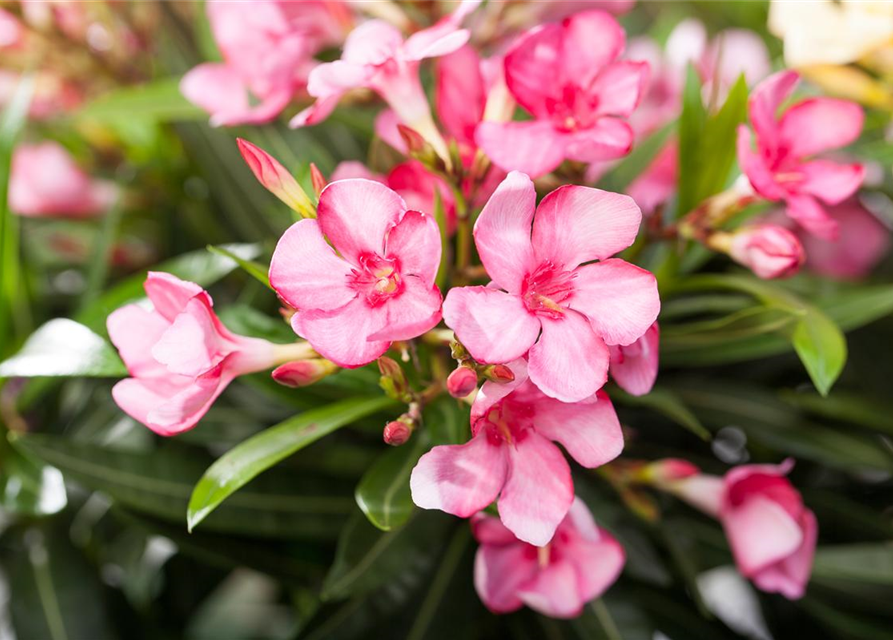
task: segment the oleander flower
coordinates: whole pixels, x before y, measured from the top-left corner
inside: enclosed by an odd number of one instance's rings
[[[114,311],[106,320],[109,336],[121,355],[131,377],[118,382],[112,390],[113,399],[123,411],[160,435],[172,436],[193,428],[231,381],[240,375],[262,371],[286,362],[311,357],[314,352],[305,344],[276,345],[265,340],[232,334],[220,321],[213,310],[211,297],[198,285],[165,273],[150,272],[144,286],[152,307],[151,311],[138,304],[131,304]]]
[[[626,120],[637,106],[647,82],[648,66],[645,62],[618,61],[625,44],[625,34],[615,18],[603,11],[588,11],[573,15],[560,23],[549,24],[532,30],[511,48],[505,56],[505,76],[507,85],[518,104],[533,116],[533,120],[500,123],[484,122],[477,127],[475,138],[478,145],[495,164],[507,171],[516,170],[538,177],[555,169],[566,159],[582,162],[596,162],[622,157],[630,151],[634,133]]]
[[[525,605],[545,615],[557,618],[570,618],[578,616],[586,604],[604,593],[618,578],[625,563],[625,551],[613,536],[597,526],[589,510],[579,498],[574,498],[571,508],[559,526],[553,539],[547,545],[538,547],[519,540],[495,518],[479,512],[472,520],[472,530],[480,545],[475,558],[474,581],[476,590],[486,606],[495,613],[513,612]]]
[[[730,238],[729,255],[737,262],[749,268],[760,278],[771,279],[789,277],[798,272],[807,257],[803,246],[795,234],[782,226],[767,224],[757,224],[737,230]]]
[[[440,261],[441,241],[438,227],[432,216],[408,209],[399,194],[380,183],[363,179],[347,179],[330,183],[320,194],[317,219],[304,219],[291,226],[279,241],[270,264],[270,282],[279,295],[297,311],[292,318],[292,327],[324,357],[343,367],[352,368],[368,364],[383,354],[394,340],[409,340],[433,328],[441,319],[441,294],[434,281]]]
[[[751,135],[746,126],[740,125],[738,133],[738,162],[757,194],[770,201],[784,201],[788,215],[810,232],[825,239],[834,239],[838,233],[838,225],[828,214],[824,205],[838,204],[853,194],[861,185],[864,175],[864,167],[856,163],[840,163],[824,159],[809,159],[818,154],[845,146],[857,139],[861,131],[864,117],[861,108],[853,102],[829,98],[809,98],[790,107],[779,118],[777,112],[782,103],[793,91],[799,79],[797,72],[783,71],[771,76],[757,86],[751,96],[749,104],[750,119],[756,135],[756,152],[751,149]]]
[[[554,441],[560,443],[571,456],[584,467],[595,468],[615,458],[623,449],[623,437],[618,419],[608,396],[601,391],[577,403],[565,403],[548,397],[529,381],[526,361],[520,359],[510,364],[515,380],[504,383],[486,381],[475,398],[471,412],[472,439],[467,444],[436,446],[422,457],[412,473],[410,484],[414,502],[424,509],[439,509],[460,517],[469,517],[497,500],[502,523],[520,540],[540,546],[549,542],[573,502],[574,493],[570,467]]]
[[[9,187],[9,205],[12,211],[22,216],[35,217],[56,217],[87,218],[105,213],[117,198],[118,190],[114,184],[108,181],[93,179],[80,168],[66,149],[55,142],[48,141],[36,144],[25,144],[17,146],[13,155]]]
[[[641,268],[611,256],[629,246],[636,237],[642,214],[630,197],[581,186],[563,186],[547,195],[536,208],[536,193],[529,176],[513,171],[500,185],[480,215],[473,230],[479,256],[492,282],[490,286],[452,288],[444,304],[444,319],[477,362],[506,363],[528,354],[530,379],[548,396],[570,403],[592,396],[606,381],[609,358],[608,345],[629,345],[643,335],[657,318],[660,306],[655,277]]]
[[[616,345],[610,347],[610,375],[618,385],[626,392],[637,396],[644,395],[650,392],[656,380],[659,364],[659,327],[656,321],[643,335],[631,344],[626,346]]]

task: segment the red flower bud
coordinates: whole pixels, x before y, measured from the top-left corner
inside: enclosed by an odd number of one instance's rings
[[[477,386],[477,375],[475,371],[469,367],[459,366],[447,377],[447,389],[450,395],[456,398],[463,398],[469,395]]]
[[[309,359],[289,362],[277,367],[272,373],[273,379],[280,384],[291,387],[303,387],[315,383],[338,370],[337,365],[325,359]]]
[[[488,366],[484,371],[484,376],[491,381],[499,383],[506,383],[514,381],[515,377],[513,372],[507,365],[501,364]]]
[[[402,445],[408,441],[412,433],[411,427],[405,423],[400,421],[390,421],[385,427],[383,433],[383,439],[386,444],[393,446],[398,446]]]

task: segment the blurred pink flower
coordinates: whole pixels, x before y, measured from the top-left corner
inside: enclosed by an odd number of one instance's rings
[[[0,9],[0,49],[14,48],[18,47],[23,43],[24,37],[24,29],[20,21],[12,14],[4,9]]]
[[[72,83],[48,71],[36,71],[34,75],[34,85],[29,110],[29,117],[36,120],[43,120],[65,112],[72,111],[80,105],[83,99],[82,92]],[[22,80],[22,75],[14,72],[0,69],[0,108],[5,108],[11,101]]]
[[[149,310],[138,304],[131,304],[114,311],[107,320],[108,333],[132,376],[117,383],[112,390],[114,400],[122,410],[160,435],[171,436],[193,428],[231,381],[238,376],[268,369],[288,360],[313,355],[305,344],[275,345],[264,340],[232,334],[219,320],[213,310],[211,297],[199,286],[165,273],[150,272],[144,286],[153,309]]]
[[[794,461],[788,460],[780,465],[742,465],[731,470],[722,478],[706,475],[694,476],[675,483],[674,493],[721,520],[739,571],[763,591],[779,593],[789,599],[798,599],[803,596],[811,573],[817,535],[817,523],[813,512],[804,506],[801,495],[784,476],[791,470]]]
[[[569,403],[592,396],[606,382],[609,356],[607,345],[629,345],[642,336],[656,319],[660,306],[655,277],[651,273],[611,256],[631,245],[637,234],[642,214],[630,197],[581,186],[564,186],[547,195],[536,208],[536,193],[529,176],[514,171],[501,183],[475,223],[474,236],[480,259],[493,281],[490,286],[452,288],[444,304],[444,320],[477,361],[487,363],[506,363],[529,353],[530,378],[547,395]]]
[[[475,136],[477,142],[495,164],[506,170],[519,170],[538,178],[555,169],[566,159],[583,162],[603,161],[620,157],[628,153],[633,143],[633,132],[626,120],[637,106],[647,82],[648,64],[643,62],[617,61],[625,46],[625,34],[615,19],[601,10],[575,14],[560,23],[548,24],[531,30],[516,43],[505,56],[505,74],[507,86],[518,103],[533,116],[533,120],[501,123],[483,122],[478,126]]]
[[[9,188],[9,205],[12,211],[22,216],[35,217],[61,217],[84,218],[102,214],[112,205],[118,194],[118,188],[111,182],[92,179],[77,165],[67,150],[56,142],[47,141],[42,143],[16,146],[13,156]]]
[[[827,208],[827,213],[838,225],[839,235],[836,241],[828,241],[810,234],[803,233],[799,234],[806,253],[807,268],[820,275],[840,279],[859,279],[868,275],[889,250],[891,242],[891,231],[856,198],[850,198],[839,204]]]
[[[380,183],[363,179],[349,179],[330,183],[320,195],[317,219],[304,219],[291,226],[279,241],[270,264],[270,282],[279,295],[298,311],[292,318],[292,327],[322,355],[340,366],[352,368],[367,364],[382,355],[394,340],[409,340],[433,328],[441,319],[441,294],[434,281],[440,263],[441,243],[439,230],[432,216],[409,210],[400,195]]]
[[[616,345],[610,347],[610,373],[615,382],[626,392],[638,396],[644,395],[650,392],[657,377],[659,362],[659,327],[656,321],[645,334],[629,345],[624,346]]]
[[[794,275],[800,268],[806,257],[803,246],[796,235],[784,227],[770,224],[759,224],[738,229],[730,239],[729,255],[737,262],[749,268],[759,277],[765,279],[785,278]]]
[[[652,214],[659,206],[667,201],[676,191],[678,179],[678,145],[675,138],[665,145],[643,172],[630,183],[626,191],[636,202],[646,216]]]
[[[537,547],[519,540],[495,518],[479,512],[472,520],[472,530],[480,545],[475,558],[474,582],[476,590],[486,606],[495,613],[509,613],[525,605],[545,615],[557,618],[571,618],[580,615],[585,604],[602,595],[618,578],[625,563],[625,552],[615,538],[597,526],[589,510],[579,498],[574,498],[571,508],[558,528],[552,541],[545,546]]]
[[[831,205],[838,204],[853,194],[861,185],[865,169],[857,163],[845,164],[822,159],[807,159],[817,154],[845,146],[857,139],[861,131],[864,117],[861,108],[853,102],[828,98],[812,98],[804,100],[787,109],[781,117],[776,116],[779,107],[794,89],[799,79],[797,72],[785,71],[775,74],[758,85],[751,96],[749,106],[750,119],[756,134],[756,153],[751,148],[751,134],[744,124],[738,130],[738,162],[757,194],[770,201],[784,201],[788,215],[811,233],[828,240],[836,239],[839,226],[828,214],[822,203]]]
[[[212,125],[256,124],[271,121],[287,106],[296,93],[304,89],[309,73],[316,63],[313,57],[322,47],[340,42],[351,21],[351,16],[344,2],[328,0],[305,0],[299,3],[282,0],[264,0],[253,2],[229,2],[222,0],[208,0],[206,8],[214,37],[225,62],[200,64],[185,75],[181,83],[181,91],[189,100],[210,113]]]
[[[623,449],[623,437],[618,419],[608,396],[601,392],[576,403],[567,404],[548,397],[528,380],[526,361],[520,359],[510,364],[515,380],[505,383],[485,381],[474,401],[471,412],[472,439],[467,444],[436,446],[421,458],[412,473],[410,484],[414,502],[424,509],[439,509],[460,517],[468,517],[497,500],[502,523],[520,539],[531,544],[546,545],[571,506],[574,494],[570,468],[561,451],[552,441],[560,443],[571,456],[584,467],[595,468],[615,458]]]

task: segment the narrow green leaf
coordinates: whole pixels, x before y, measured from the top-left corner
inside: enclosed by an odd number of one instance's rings
[[[810,307],[805,316],[797,324],[792,336],[792,342],[796,352],[806,368],[816,387],[823,396],[827,395],[845,365],[847,354],[846,341],[844,335],[834,322],[817,309]]]
[[[824,581],[835,580],[843,580],[861,582],[879,585],[893,586],[893,543],[879,543],[844,545],[829,547],[819,547],[816,551],[813,567],[813,575],[815,579]]]
[[[736,151],[737,126],[746,119],[748,92],[746,79],[741,75],[728,93],[725,103],[716,114],[708,118],[704,128],[700,149],[698,150],[699,168],[697,195],[697,203],[723,190],[728,182],[730,172],[735,161]]]
[[[689,64],[686,71],[686,77],[683,94],[683,105],[679,123],[679,196],[678,209],[680,214],[684,215],[698,204],[698,177],[700,165],[701,144],[707,115],[702,99],[702,88],[699,76],[693,65]]]
[[[824,397],[809,393],[803,393],[791,391],[782,391],[781,396],[785,401],[801,409],[819,416],[832,419],[847,425],[854,424],[893,435],[893,404],[860,394],[840,390],[836,390],[832,396]]]
[[[0,364],[0,377],[121,377],[127,375],[127,371],[114,349],[102,338],[83,325],[72,320],[59,318],[48,322],[32,334],[17,353]]]
[[[87,104],[75,113],[75,117],[103,120],[142,118],[162,122],[188,120],[203,120],[208,117],[206,112],[189,102],[182,94],[179,88],[180,78],[161,78],[141,85],[133,86],[124,86],[104,94],[95,100]]]
[[[447,283],[447,279],[449,276],[450,252],[451,244],[447,228],[446,215],[439,189],[434,188],[434,197],[433,214],[439,229],[441,241],[441,257],[435,281],[438,286],[443,289]]]
[[[245,259],[222,246],[207,245],[207,248],[210,252],[224,257],[234,261],[240,268],[267,287],[272,289],[269,280],[268,273],[269,269],[254,261]]]
[[[712,439],[712,435],[701,423],[695,414],[688,408],[677,394],[667,388],[655,387],[648,394],[641,396],[633,396],[618,388],[612,391],[611,395],[616,401],[626,405],[646,407],[657,411],[703,440],[708,441]]]
[[[354,398],[335,403],[297,415],[248,439],[226,453],[210,466],[196,485],[189,501],[187,516],[188,529],[192,530],[224,501],[255,477],[301,449],[330,433],[359,419],[397,404],[385,396],[367,398]]]
[[[409,480],[412,470],[426,448],[422,434],[418,434],[407,444],[385,452],[364,475],[357,487],[355,494],[357,504],[372,524],[385,532],[404,525],[415,509],[410,493]]]

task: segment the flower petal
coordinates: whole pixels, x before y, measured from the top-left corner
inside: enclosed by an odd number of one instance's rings
[[[596,334],[585,317],[572,310],[567,310],[561,319],[542,318],[542,333],[538,342],[530,349],[528,367],[530,378],[546,395],[564,402],[577,402],[594,394],[606,382],[609,357],[608,349],[601,337]]]
[[[621,61],[612,64],[603,70],[596,79],[589,91],[598,97],[598,113],[602,115],[611,115],[629,117],[638,105],[647,86],[649,75],[649,66],[647,62]]]
[[[170,322],[174,320],[178,314],[182,312],[189,300],[196,296],[201,296],[211,305],[210,299],[201,287],[194,283],[182,280],[170,274],[163,272],[149,272],[144,285],[144,289],[155,310],[164,318]]]
[[[214,368],[236,347],[217,331],[217,324],[209,307],[200,298],[194,298],[189,301],[184,309],[167,328],[163,334],[152,348],[152,356],[172,373],[196,377]]]
[[[358,65],[378,65],[395,56],[398,50],[403,43],[403,36],[397,28],[384,20],[369,20],[354,28],[346,39],[343,50],[342,60]]]
[[[811,98],[798,103],[787,110],[779,120],[779,128],[782,144],[786,146],[790,155],[800,158],[843,147],[855,141],[861,133],[864,117],[861,107],[854,102],[830,98]]]
[[[564,82],[572,81],[579,86],[589,86],[604,68],[619,57],[625,46],[625,32],[614,17],[604,11],[594,10],[576,13],[563,22],[561,62],[562,72],[560,79]],[[554,77],[550,80],[554,84],[558,78]]]
[[[408,211],[396,226],[388,232],[385,256],[399,260],[401,274],[416,276],[429,287],[433,286],[440,263],[442,247],[439,228],[433,216],[416,211]]]
[[[463,29],[456,29],[455,25],[441,23],[415,33],[408,38],[403,49],[403,54],[406,60],[417,61],[433,57],[443,56],[455,52],[467,43],[470,37],[470,31]]]
[[[314,104],[306,108],[293,117],[289,122],[289,127],[293,129],[317,124],[323,121],[333,112],[341,98],[341,94],[337,94],[317,99]]]
[[[426,283],[414,276],[406,276],[403,283],[405,288],[400,295],[387,301],[384,305],[387,312],[387,321],[384,327],[368,336],[369,341],[389,340],[410,340],[428,331],[438,324],[441,318],[441,309],[442,297],[440,291],[435,285]]]
[[[476,435],[478,421],[488,413],[490,408],[520,387],[528,380],[527,363],[522,357],[507,364],[514,376],[513,381],[502,383],[491,381],[485,381],[476,395],[472,404],[470,415],[472,433]]]
[[[600,529],[598,541],[580,540],[575,540],[566,546],[567,554],[575,559],[575,567],[577,575],[580,597],[584,603],[600,596],[615,583],[623,569],[626,560],[625,551],[618,541],[605,531]]]
[[[799,75],[796,71],[786,70],[775,73],[758,84],[751,94],[749,101],[749,113],[751,121],[758,138],[758,144],[762,147],[775,151],[779,146],[780,140],[779,127],[776,116],[779,108],[786,98],[791,94],[799,80]]]
[[[342,256],[354,265],[358,264],[360,256],[366,254],[383,255],[385,240],[388,232],[401,218],[406,209],[404,201],[392,190],[377,182],[359,179],[350,179],[331,183],[321,192],[318,209],[318,220],[320,229]]]
[[[107,320],[108,333],[112,342],[117,349],[130,374],[139,377],[166,374],[166,369],[152,357],[152,348],[171,324],[158,313],[147,310],[134,303],[115,310],[110,314]]]
[[[507,176],[493,194],[476,221],[473,232],[476,246],[482,262],[488,274],[497,285],[514,294],[520,291],[523,278],[535,267],[531,238],[531,227],[536,206],[536,191],[530,178],[522,173],[514,171]]]
[[[271,285],[281,297],[294,307],[301,310],[317,309],[332,310],[343,306],[356,296],[356,291],[349,287],[350,264],[337,256],[333,250],[325,241],[316,220],[304,219],[293,224],[281,237],[273,254],[269,273]]]
[[[462,445],[448,445],[436,446],[420,458],[411,475],[410,486],[414,503],[422,509],[438,509],[459,517],[468,517],[484,509],[495,500],[505,482],[507,465],[506,452],[502,445],[492,442],[485,433]]]
[[[812,571],[818,528],[815,516],[811,511],[806,510],[801,519],[801,527],[803,531],[803,540],[799,548],[792,554],[779,562],[760,571],[752,578],[756,586],[761,590],[773,593],[780,593],[788,599],[795,600],[803,596]]]
[[[534,343],[540,330],[540,321],[529,313],[519,297],[491,288],[476,286],[450,289],[443,305],[445,323],[455,332],[456,336],[478,362],[489,363],[505,363],[519,358],[527,352]]]
[[[600,117],[593,127],[581,130],[569,136],[566,151],[566,158],[581,162],[598,162],[615,159],[628,154],[632,147],[634,136],[632,129],[627,123],[613,117]]]
[[[535,578],[519,592],[520,599],[532,609],[550,617],[563,619],[577,617],[581,612],[585,603],[580,592],[578,583],[577,572],[571,559],[562,559],[551,563],[537,573]]]
[[[650,392],[654,384],[658,372],[659,360],[659,328],[656,321],[636,342],[628,346],[614,346],[610,348],[611,354],[610,375],[623,390],[632,395],[641,396]]]
[[[386,305],[371,308],[363,297],[358,297],[342,307],[330,311],[322,310],[299,311],[292,319],[292,325],[297,334],[305,338],[319,354],[344,368],[355,368],[369,363],[381,356],[390,346],[390,341],[369,341],[368,337],[379,331],[386,325],[387,319]]]
[[[620,259],[610,259],[598,263],[585,265],[576,269],[575,292],[568,305],[587,316],[596,332],[609,344],[629,345],[643,335],[655,321],[660,310],[660,303],[656,278],[649,272]]]
[[[564,159],[568,136],[557,131],[549,120],[535,120],[503,123],[483,122],[478,125],[475,134],[476,143],[496,165],[506,171],[519,171],[527,174],[532,178],[537,178],[550,172],[558,167]]]
[[[595,468],[616,458],[623,449],[623,436],[618,418],[610,400],[605,392],[598,392],[596,401],[584,401],[576,403],[566,403],[544,397],[536,403],[535,426],[538,433],[551,440],[560,443],[577,462],[587,468]]]
[[[803,533],[794,518],[778,503],[764,495],[751,495],[739,506],[722,509],[721,519],[735,559],[742,573],[747,577],[751,577],[767,566],[789,556],[799,548],[803,541]]]
[[[476,591],[487,608],[494,613],[507,613],[523,607],[523,602],[517,595],[520,588],[531,580],[537,574],[537,565],[535,559],[529,558],[527,545],[518,542],[513,535],[509,533],[515,544],[504,546],[481,545],[476,554],[474,568],[474,583]]]
[[[758,194],[771,201],[776,201],[785,197],[786,191],[777,182],[772,172],[761,155],[753,151],[751,147],[751,132],[742,124],[738,129],[737,146],[738,163],[752,186]]]
[[[485,512],[480,512],[471,517],[470,521],[472,532],[476,540],[482,545],[490,545],[501,546],[520,543],[516,537],[503,525],[499,519],[486,514]]]
[[[480,68],[480,58],[473,47],[466,45],[460,49],[437,60],[435,68],[436,87],[436,108],[437,114],[447,134],[461,143],[474,145],[474,129],[483,118],[486,99],[486,92]]]
[[[804,175],[804,182],[799,186],[799,190],[814,196],[828,204],[836,205],[846,199],[858,190],[864,180],[865,170],[863,165],[856,163],[846,164],[823,160],[814,160],[800,165],[798,170]]]
[[[507,447],[509,462],[505,485],[498,501],[499,514],[503,524],[521,540],[537,546],[543,546],[551,540],[557,528],[567,513],[574,499],[573,484],[569,466],[561,452],[554,444],[530,428],[520,434]]]
[[[839,233],[839,225],[828,213],[824,207],[812,195],[802,194],[794,194],[786,196],[785,201],[787,206],[786,211],[788,215],[810,233],[820,238],[831,241],[835,241]]]
[[[549,105],[560,101],[561,67],[561,45],[564,35],[562,27],[556,24],[548,24],[531,30],[514,44],[505,56],[505,80],[510,91],[520,105],[536,117],[545,118],[551,114]]]
[[[551,261],[555,265],[571,271],[580,264],[594,260],[607,258],[630,246],[638,233],[641,217],[641,211],[633,199],[627,196],[581,186],[565,185],[548,194],[539,205],[534,222],[532,239],[537,262]]]

